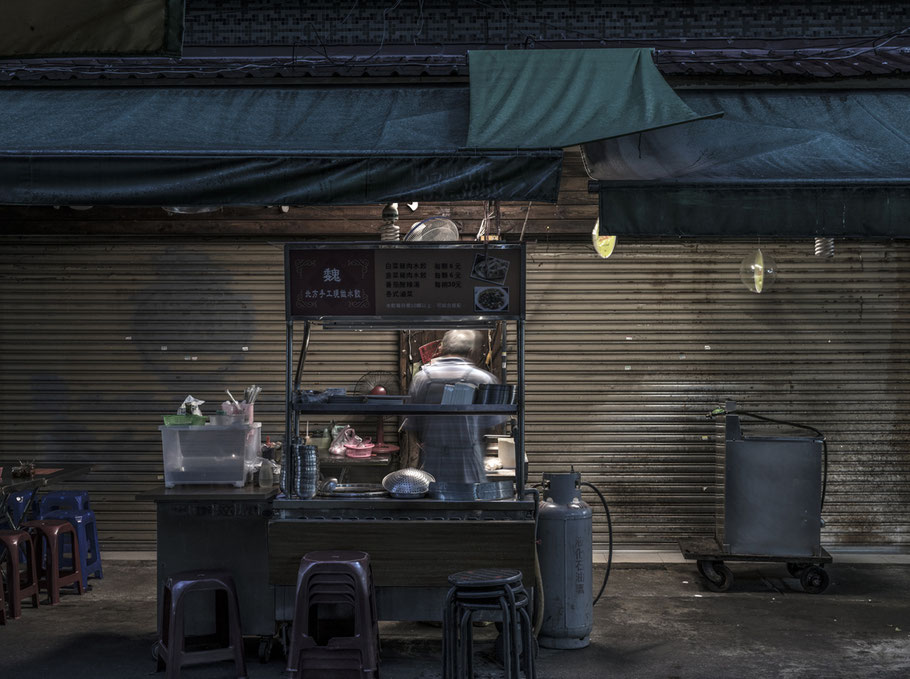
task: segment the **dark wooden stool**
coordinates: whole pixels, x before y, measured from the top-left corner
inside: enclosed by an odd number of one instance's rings
[[[295,606],[287,668],[288,678],[305,677],[309,679],[340,679],[344,677],[371,678],[378,676],[379,657],[378,625],[369,555],[360,551],[319,551],[306,554],[301,560],[298,573]],[[327,620],[320,624],[319,615],[320,606],[352,611],[352,620],[334,636],[326,632]]]
[[[473,678],[473,652],[472,619],[475,612],[483,611],[501,614],[504,670],[507,679],[519,679],[521,661],[523,657],[526,679],[535,679],[533,631],[528,611],[530,598],[522,584],[520,571],[509,569],[477,569],[453,574],[448,577],[451,588],[447,594],[443,616],[443,679],[458,679]]]
[[[239,609],[235,584],[230,573],[222,570],[179,572],[167,578],[161,599],[159,639],[156,646],[157,672],[166,668],[166,679],[177,679],[183,666],[229,660],[233,660],[236,679],[245,679],[247,675],[244,654]],[[192,651],[185,650],[184,615],[186,595],[190,592],[210,591],[215,593],[216,609],[215,619],[218,636],[226,641],[227,645],[221,648]]]
[[[60,600],[60,588],[73,584],[79,595],[83,593],[83,581],[79,555],[80,548],[76,530],[67,520],[43,519],[23,522],[22,526],[33,536],[37,545],[37,561],[39,565],[40,581],[44,583],[47,589],[51,605],[57,605]],[[72,551],[72,570],[67,572],[61,564],[60,537],[69,534],[72,539],[69,546]]]
[[[37,561],[33,542],[29,533],[23,530],[0,530],[0,541],[5,549],[7,564],[7,584],[9,591],[10,614],[13,619],[21,617],[21,601],[31,595],[33,607],[39,607],[39,580],[37,572]],[[20,573],[20,552],[25,554],[25,568],[26,584],[22,583],[22,573]],[[3,615],[5,625],[5,605],[2,600],[3,596],[2,587],[0,587],[0,611]]]

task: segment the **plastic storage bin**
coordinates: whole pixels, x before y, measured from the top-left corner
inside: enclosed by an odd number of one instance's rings
[[[250,425],[159,426],[162,437],[165,487],[171,488],[176,485],[203,484],[230,484],[241,488],[249,477],[261,447],[261,422]]]

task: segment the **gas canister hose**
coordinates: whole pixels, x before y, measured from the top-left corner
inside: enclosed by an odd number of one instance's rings
[[[605,511],[607,520],[609,544],[607,568],[599,591],[597,595],[594,599],[593,606],[597,603],[601,597],[606,587],[611,570],[613,551],[613,533],[611,516],[609,508],[604,496],[600,490],[591,483],[582,481],[580,485],[588,487],[596,493],[600,499]]]

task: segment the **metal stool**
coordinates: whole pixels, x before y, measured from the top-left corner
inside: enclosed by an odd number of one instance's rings
[[[502,620],[503,660],[505,675],[508,679],[519,679],[522,657],[526,679],[535,679],[533,630],[528,612],[530,598],[522,584],[520,571],[509,569],[479,569],[452,574],[447,579],[452,586],[447,595],[443,615],[443,679],[460,679],[473,678],[473,651],[472,620],[474,612],[483,611],[501,614]]]
[[[22,528],[28,530],[37,544],[36,561],[39,566],[40,576],[39,580],[44,582],[48,592],[51,605],[57,605],[60,600],[60,588],[74,584],[79,595],[83,594],[82,574],[79,556],[79,542],[75,528],[67,521],[49,519],[28,521],[22,524]],[[72,570],[68,572],[60,565],[63,558],[60,548],[61,538],[67,535],[71,537],[70,545]]]
[[[33,607],[39,607],[39,582],[36,565],[37,561],[33,542],[29,533],[23,530],[0,530],[0,545],[7,561],[7,586],[9,591],[10,609],[10,614],[13,619],[21,617],[21,603],[23,598],[31,596]],[[23,584],[19,561],[20,553],[24,553],[27,582]],[[0,586],[0,608],[5,622],[5,604],[2,600],[2,586]]]
[[[159,639],[155,648],[158,672],[166,669],[166,679],[177,679],[183,666],[227,660],[233,660],[236,679],[246,679],[247,674],[244,655],[243,642],[236,588],[231,574],[221,570],[189,571],[174,574],[166,579],[161,599]],[[215,591],[216,613],[215,618],[217,635],[227,643],[225,647],[205,650],[185,651],[184,615],[186,594],[200,591]]]
[[[339,679],[344,676],[370,678],[378,676],[379,656],[378,627],[372,578],[368,553],[357,551],[318,551],[308,553],[302,558],[298,572],[295,607],[288,658],[287,671],[289,679],[300,677]],[[319,608],[321,606],[350,609],[353,615],[345,619],[345,635],[333,636],[327,630],[328,620],[319,621]]]

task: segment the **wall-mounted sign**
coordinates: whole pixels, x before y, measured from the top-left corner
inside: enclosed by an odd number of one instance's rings
[[[287,244],[285,253],[287,316],[294,319],[311,319],[335,317],[355,317],[379,319],[410,317],[485,319],[514,319],[524,316],[525,251],[522,244],[466,244],[393,243],[379,242],[342,244]]]

